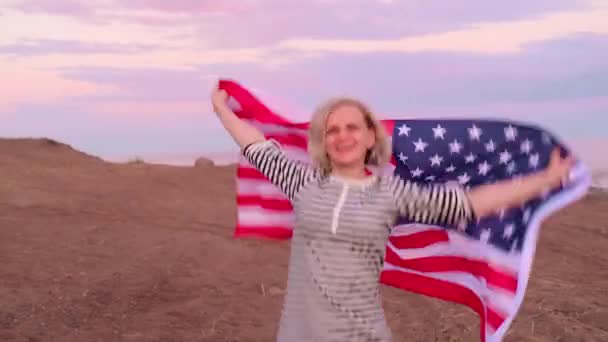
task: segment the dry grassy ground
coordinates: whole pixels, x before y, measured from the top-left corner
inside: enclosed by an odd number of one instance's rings
[[[232,238],[235,215],[234,192],[234,169],[230,167],[177,167],[140,163],[112,164],[48,140],[0,140],[0,341],[272,341],[279,316],[285,281],[289,246],[287,242],[236,240]],[[583,200],[549,219],[544,225],[524,305],[505,341],[608,341],[608,196],[595,191]],[[388,318],[398,341],[478,341],[478,318],[467,308],[386,287],[384,295]]]

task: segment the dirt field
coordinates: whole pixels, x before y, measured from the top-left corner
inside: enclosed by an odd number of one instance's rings
[[[112,164],[47,140],[0,140],[0,341],[272,341],[279,317],[287,268],[288,242],[234,240],[232,236],[235,217],[233,168],[227,167],[175,167],[142,163]],[[594,192],[583,200],[548,220],[543,227],[533,271],[523,308],[505,341],[608,341],[608,196]],[[384,291],[388,318],[398,341],[478,341],[478,318],[468,308],[386,287]]]

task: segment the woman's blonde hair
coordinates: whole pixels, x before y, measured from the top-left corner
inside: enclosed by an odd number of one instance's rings
[[[341,106],[352,106],[358,109],[363,115],[368,128],[371,128],[375,134],[375,143],[368,151],[365,158],[365,164],[369,166],[382,167],[391,159],[391,145],[388,139],[386,130],[367,105],[356,99],[348,97],[336,97],[328,100],[320,105],[312,116],[309,126],[308,133],[308,150],[312,163],[319,168],[326,174],[331,173],[331,164],[325,146],[325,139],[327,120],[330,114]]]

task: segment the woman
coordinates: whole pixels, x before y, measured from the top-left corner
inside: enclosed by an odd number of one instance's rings
[[[571,163],[571,159],[562,159],[556,150],[553,154],[548,168],[518,181],[506,181],[477,187],[467,191],[461,187],[442,184],[423,186],[392,176],[368,175],[366,166],[382,167],[389,160],[391,152],[387,142],[385,130],[367,107],[357,100],[346,98],[334,99],[321,106],[312,117],[309,129],[308,150],[312,161],[310,165],[289,159],[275,140],[266,140],[262,133],[236,116],[227,105],[227,93],[217,89],[212,95],[213,108],[226,129],[239,145],[245,157],[292,201],[295,215],[286,297],[279,326],[277,340],[290,342],[357,341],[392,341],[391,332],[386,322],[379,293],[379,276],[382,266],[387,238],[398,216],[408,217],[418,222],[443,225],[460,225],[495,212],[501,208],[514,206],[540,194],[549,187],[557,187],[568,174]]]

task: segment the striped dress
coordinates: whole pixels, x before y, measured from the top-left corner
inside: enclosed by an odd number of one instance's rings
[[[372,176],[360,181],[347,180],[334,176],[326,176],[306,163],[289,159],[275,140],[268,140],[248,145],[243,150],[243,154],[251,164],[263,174],[292,201],[295,216],[288,275],[286,295],[277,335],[277,342],[293,342],[392,341],[392,335],[385,319],[380,294],[379,276],[382,268],[387,239],[391,228],[399,215],[411,218],[419,222],[438,224],[456,224],[473,219],[472,209],[462,188],[439,185],[424,187],[403,180],[396,176]]]

